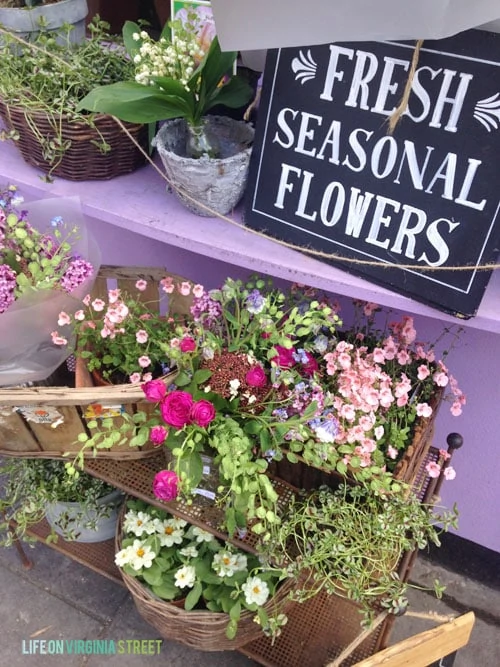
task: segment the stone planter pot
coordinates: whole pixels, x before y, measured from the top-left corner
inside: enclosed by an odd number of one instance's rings
[[[59,29],[66,23],[73,25],[74,29],[70,35],[71,43],[81,42],[85,37],[85,22],[88,12],[87,0],[62,0],[57,3],[42,5],[31,8],[0,8],[0,25],[20,37],[28,40],[38,33],[41,18],[48,31],[55,31]]]
[[[109,516],[100,517],[97,521],[97,530],[93,530],[80,525],[81,517],[81,507],[79,503],[75,502],[58,502],[48,505],[46,511],[46,520],[58,535],[64,537],[64,532],[58,524],[61,515],[65,513],[69,514],[68,530],[75,530],[77,534],[75,541],[85,543],[92,543],[104,541],[113,538],[115,535],[119,512],[124,496],[125,495],[118,489],[101,498],[97,502],[98,505],[109,505],[110,509]],[[83,519],[84,522],[95,517],[95,511],[90,510]]]
[[[184,119],[169,120],[164,123],[153,141],[153,145],[157,148],[165,169],[167,177],[180,201],[190,210],[198,215],[206,217],[216,217],[217,214],[226,215],[237,205],[243,194],[246,184],[254,130],[251,124],[227,117],[214,115],[205,117],[207,137],[213,137],[220,150],[221,158],[212,158],[205,155],[198,159],[186,157],[187,126]]]

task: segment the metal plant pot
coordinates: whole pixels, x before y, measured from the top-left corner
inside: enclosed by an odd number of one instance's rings
[[[59,524],[60,518],[63,513],[68,513],[69,517],[67,530],[75,531],[76,535],[75,541],[89,543],[100,542],[113,538],[115,535],[119,511],[124,497],[123,493],[117,489],[97,500],[97,505],[110,505],[110,510],[108,516],[100,517],[97,521],[97,529],[93,530],[81,525],[81,505],[76,502],[58,502],[49,504],[46,509],[46,519],[49,524],[58,535],[65,537],[66,531],[61,528]],[[95,517],[95,511],[89,510],[83,519],[84,522]]]
[[[73,25],[74,29],[70,32],[70,39],[72,43],[80,43],[85,37],[85,22],[88,12],[87,0],[60,0],[62,1],[50,4],[39,5],[32,8],[0,8],[0,25],[16,35],[24,39],[29,39],[39,32],[41,19],[46,29],[50,31],[57,31],[66,23]],[[2,42],[0,37],[0,47]]]

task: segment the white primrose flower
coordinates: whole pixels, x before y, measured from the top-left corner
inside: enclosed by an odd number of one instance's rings
[[[154,522],[154,526],[158,536],[161,546],[170,547],[176,544],[181,544],[184,536],[184,532],[182,528],[177,527],[176,523],[171,519],[160,520],[156,519]]]
[[[234,380],[229,381],[230,393],[231,397],[235,398],[238,394],[238,390],[240,386],[240,380],[236,379],[232,379]]]
[[[190,545],[186,547],[183,547],[185,548],[179,550],[179,553],[184,556],[190,558],[196,558],[198,555],[198,551],[194,545]]]
[[[195,582],[196,578],[196,572],[193,566],[186,565],[179,569],[175,574],[175,585],[179,588],[186,588],[184,587],[192,588]]]
[[[144,533],[150,535],[156,531],[154,523],[148,514],[140,511],[136,512],[130,509],[125,516],[123,526],[124,532],[129,533],[133,533],[136,537],[141,537]]]
[[[242,585],[242,589],[245,595],[245,602],[250,605],[255,603],[259,606],[264,605],[269,596],[269,589],[267,585],[263,580],[256,576],[247,579],[247,581]]]
[[[196,539],[197,543],[207,542],[207,543],[212,541],[215,539],[213,535],[207,531],[204,530],[198,527],[194,526],[192,529],[192,534]]]
[[[115,563],[118,567],[122,567],[125,565],[129,564],[131,560],[134,555],[134,551],[132,546],[128,546],[115,554]]]
[[[147,545],[139,540],[135,540],[131,548],[131,553],[129,563],[133,569],[138,570],[151,567],[153,561],[155,557],[155,554],[149,545]]]
[[[228,551],[222,551],[215,554],[213,558],[212,567],[219,577],[232,577],[237,570],[237,560],[236,555]]]

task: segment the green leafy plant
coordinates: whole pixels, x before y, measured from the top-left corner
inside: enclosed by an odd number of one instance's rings
[[[111,114],[123,120],[138,123],[148,123],[175,118],[185,118],[188,127],[198,131],[207,112],[215,106],[221,105],[231,108],[239,108],[249,101],[253,92],[247,81],[232,73],[237,52],[222,52],[216,35],[212,40],[206,52],[199,41],[193,20],[184,24],[179,21],[170,22],[164,29],[159,39],[155,41],[135,23],[127,21],[123,29],[123,37],[126,49],[135,66],[135,73],[130,79],[109,85],[96,87],[78,104],[78,110],[98,111]],[[173,28],[173,36],[169,35]]]
[[[133,64],[128,57],[118,39],[108,34],[109,25],[97,16],[88,25],[89,37],[77,45],[70,43],[70,34],[72,27],[68,25],[55,32],[41,31],[31,42],[27,42],[18,36],[0,27],[0,68],[2,72],[0,83],[0,100],[6,105],[22,109],[26,122],[41,146],[44,158],[50,165],[52,170],[60,163],[71,144],[63,136],[62,120],[83,124],[95,129],[94,115],[77,109],[78,103],[97,85],[106,85],[133,76]],[[50,134],[39,132],[33,112],[42,112],[46,118],[51,130]],[[96,146],[104,153],[112,150],[100,133]],[[19,139],[14,129],[3,136],[9,139]]]
[[[222,542],[206,531],[138,500],[132,500],[127,503],[128,510],[124,516],[122,545],[114,560],[127,574],[136,578],[147,586],[155,596],[167,601],[183,600],[185,610],[201,609],[228,614],[226,634],[229,639],[235,638],[242,612],[255,612],[255,619],[261,626],[264,633],[276,637],[287,620],[279,606],[272,605],[272,598],[281,580],[281,574],[261,564],[258,557]]]
[[[65,540],[75,540],[82,529],[95,530],[100,518],[109,517],[116,507],[116,502],[109,505],[97,502],[102,498],[115,490],[112,486],[83,472],[70,477],[66,473],[64,462],[54,460],[18,458],[4,458],[0,464],[0,474],[4,478],[3,490],[0,500],[0,511],[3,517],[0,527],[3,534],[0,544],[10,547],[15,539],[30,540],[25,531],[45,518],[50,503],[69,502],[79,503],[80,507],[77,511],[63,512],[55,523]],[[46,541],[57,541],[57,535],[53,530]]]
[[[284,513],[280,524],[271,526],[272,539],[262,547],[266,558],[275,563],[280,563],[285,572],[305,583],[292,593],[294,600],[303,601],[323,590],[352,600],[360,604],[365,624],[369,625],[376,610],[382,608],[394,613],[403,611],[407,604],[406,594],[409,584],[400,578],[397,567],[404,553],[424,548],[431,542],[439,546],[439,534],[451,526],[457,528],[457,509],[438,511],[420,501],[409,488],[402,486],[399,491],[375,493],[366,485],[351,486],[342,482],[336,490],[326,487],[322,487],[292,501]],[[444,589],[436,580],[434,589],[439,598]]]

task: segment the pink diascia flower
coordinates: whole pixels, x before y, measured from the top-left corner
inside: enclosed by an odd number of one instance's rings
[[[195,285],[194,285],[192,290],[195,298],[199,298],[203,296],[204,292],[204,288],[202,284],[197,284]]]
[[[179,480],[175,472],[167,470],[163,470],[156,474],[153,481],[153,492],[156,498],[168,502],[176,499],[178,494],[178,486]]]
[[[446,480],[450,481],[456,478],[456,472],[455,469],[451,466],[449,466],[444,469],[444,473],[443,473]]]
[[[58,319],[58,325],[60,326],[69,325],[71,322],[71,318],[68,314],[63,311],[62,310],[59,314]]]
[[[168,431],[164,426],[158,425],[151,428],[150,433],[150,439],[154,446],[159,446],[163,444],[166,439],[168,435]]]
[[[166,386],[164,382],[160,380],[152,380],[145,383],[141,387],[145,395],[146,400],[150,402],[159,402],[166,396],[167,390]]]
[[[175,288],[172,277],[165,277],[160,281],[160,285],[161,285],[164,292],[168,294],[169,294],[173,293]]]
[[[143,344],[147,342],[149,337],[147,332],[144,330],[138,330],[136,333],[136,341],[141,344]]]
[[[54,331],[55,332],[51,332],[52,344],[62,346],[67,345],[68,342],[67,339],[62,336],[60,336],[58,332]]]
[[[101,299],[96,299],[91,303],[92,307],[96,312],[100,312],[103,311],[106,305],[104,301]]]
[[[425,468],[430,478],[435,478],[439,477],[441,470],[440,466],[437,463],[433,462],[429,462],[426,466]]]
[[[191,292],[191,285],[190,283],[185,281],[186,282],[182,282],[178,287],[178,290],[180,294],[184,296],[188,296]]]
[[[140,279],[136,281],[135,286],[138,291],[142,292],[146,290],[147,286],[147,281],[142,279]]]
[[[259,365],[255,365],[246,373],[245,380],[248,385],[254,387],[262,387],[266,386],[267,382],[267,377],[265,372],[263,368]]]
[[[138,362],[139,366],[142,368],[146,368],[151,365],[151,359],[146,355],[142,355],[144,356],[139,357]]]
[[[191,423],[191,410],[194,402],[192,396],[187,392],[175,390],[167,394],[160,404],[160,408],[163,420],[168,424],[176,428],[182,428]]]
[[[179,349],[180,347],[181,352],[190,352],[195,350],[196,348],[196,343],[194,339],[190,337],[184,337],[180,342]]]
[[[121,294],[121,290],[119,289],[112,289],[108,291],[108,299],[110,304],[112,304],[116,303],[119,299]]]
[[[190,413],[191,421],[202,428],[206,428],[213,420],[215,418],[216,412],[213,404],[209,401],[203,399],[194,403]]]

